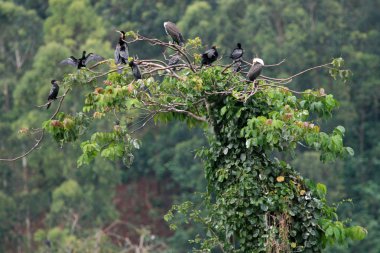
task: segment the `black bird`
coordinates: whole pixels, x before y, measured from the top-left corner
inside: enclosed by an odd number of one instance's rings
[[[51,241],[47,239],[44,241],[44,242],[47,247],[50,248],[51,248]]]
[[[240,60],[242,57],[244,53],[244,51],[241,46],[241,43],[237,43],[237,48],[233,49],[232,54],[231,52],[230,58],[235,61]]]
[[[254,58],[252,62],[252,65],[247,75],[247,79],[252,82],[261,74],[263,66],[264,66],[264,61],[262,59],[258,58]]]
[[[184,44],[184,39],[181,33],[178,28],[173,22],[167,21],[168,22],[164,22],[164,27],[166,32],[173,40],[175,42],[180,46],[183,46]]]
[[[218,56],[218,52],[217,51],[216,46],[212,46],[212,48],[208,50],[204,53],[202,54],[201,69],[203,65],[210,65],[216,60]]]
[[[133,75],[136,81],[137,80],[142,79],[141,71],[140,70],[138,66],[134,61],[135,60],[133,60],[129,62],[129,66],[131,67]],[[151,94],[150,90],[146,87],[144,83],[142,81],[141,88],[141,89],[145,91],[151,96]]]
[[[120,37],[115,49],[114,55],[115,59],[115,64],[127,64],[129,55],[128,49],[128,45],[126,41],[125,40],[125,32],[123,31],[115,31],[119,33],[120,33]]]
[[[77,69],[79,69],[86,66],[90,61],[100,61],[104,59],[104,58],[100,56],[93,53],[89,53],[86,57],[86,51],[83,51],[82,56],[82,57],[78,59],[73,56],[71,56],[68,58],[60,62],[60,64],[67,65],[71,65],[77,67]]]
[[[59,93],[59,88],[58,81],[54,80],[51,81],[52,86],[49,93],[48,98],[48,102],[46,110],[47,109],[50,107],[50,106],[53,100],[57,99],[58,91]]]
[[[131,66],[133,77],[134,75],[135,80],[143,79],[142,78],[141,72],[138,66],[134,61],[135,60],[131,60],[129,63],[130,68]]]

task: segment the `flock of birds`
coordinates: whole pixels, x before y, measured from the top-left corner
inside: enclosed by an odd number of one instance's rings
[[[142,79],[142,75],[139,66],[133,60],[128,60],[129,56],[128,44],[126,40],[126,35],[124,31],[117,31],[120,35],[119,40],[115,48],[114,57],[115,64],[119,66],[128,64],[131,68],[135,80]],[[73,66],[79,69],[86,67],[87,64],[92,61],[98,62],[104,60],[104,58],[94,53],[90,53],[86,55],[86,51],[83,51],[82,56],[78,59],[72,56],[60,62],[60,64]],[[167,34],[172,38],[173,42],[182,47],[185,42],[181,32],[173,22],[167,21],[169,22],[164,22],[164,27]],[[261,74],[262,69],[264,66],[264,61],[259,58],[254,58],[250,69],[247,74],[247,80],[254,82],[257,77]],[[241,68],[244,51],[240,43],[237,43],[237,47],[231,53],[230,57],[233,61],[232,65],[235,72],[239,72]],[[205,65],[209,66],[216,61],[219,55],[216,46],[213,46],[201,55],[201,68]],[[59,91],[59,81],[55,80],[51,81],[52,86],[48,97],[47,110],[53,101],[57,98]],[[181,59],[181,58],[177,51],[168,61],[168,66],[175,66]],[[150,90],[144,89],[149,93]],[[173,67],[174,71],[175,67]]]

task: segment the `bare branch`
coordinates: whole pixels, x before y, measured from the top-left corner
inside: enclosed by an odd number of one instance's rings
[[[330,65],[332,65],[332,63],[326,63],[328,64],[324,64],[312,67],[304,70],[298,73],[286,78],[274,78],[268,77],[261,75],[264,78],[272,80],[281,81],[285,81],[290,80],[305,73],[310,71],[313,70],[326,67]]]
[[[278,63],[274,64],[266,65],[263,66],[265,67],[271,67],[278,66],[285,62],[287,60],[285,59],[284,59]]]
[[[192,64],[187,53],[186,54],[186,49],[183,48],[178,45],[161,41],[161,40],[149,38],[141,35],[139,34],[137,34],[137,38],[133,40],[128,42],[129,43],[131,43],[137,41],[146,41],[153,45],[159,45],[167,48],[171,48],[172,50],[176,51],[182,55],[186,60],[188,67],[194,72],[196,72],[195,69]]]
[[[20,159],[28,155],[38,147],[44,138],[44,131],[42,131],[40,138],[37,139],[35,144],[26,152],[19,156],[12,158],[0,158],[0,161],[12,162]]]

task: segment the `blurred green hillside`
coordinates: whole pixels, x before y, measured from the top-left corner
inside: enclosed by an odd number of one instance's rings
[[[286,59],[280,66],[264,69],[264,76],[285,77],[309,67],[328,62],[335,57],[342,57],[353,74],[348,84],[333,82],[324,71],[309,72],[289,84],[291,89],[322,88],[334,95],[340,103],[340,108],[328,122],[318,122],[327,130],[336,125],[343,125],[346,129],[346,145],[355,148],[354,158],[334,163],[320,163],[316,152],[301,148],[295,158],[286,157],[305,176],[328,185],[331,201],[339,204],[339,212],[350,219],[352,224],[365,226],[369,232],[366,239],[346,248],[331,248],[327,252],[359,252],[380,253],[380,138],[380,47],[380,0],[298,0],[294,1],[272,0],[215,0],[209,1],[187,0],[143,0],[139,1],[123,0],[0,0],[0,158],[15,157],[31,148],[40,134],[33,131],[49,118],[56,105],[49,111],[35,106],[46,103],[51,79],[61,79],[74,69],[57,65],[61,60],[71,55],[80,56],[83,49],[111,59],[119,35],[114,30],[137,31],[142,35],[168,40],[162,23],[169,20],[177,24],[186,39],[201,37],[204,49],[216,44],[223,61],[227,63],[232,50],[239,41],[245,50],[244,58],[249,61],[255,56],[263,58],[266,64],[274,64]],[[0,252],[48,252],[52,245],[66,253],[65,245],[74,245],[77,252],[93,252],[88,250],[99,244],[99,252],[117,252],[137,244],[143,238],[145,245],[156,247],[148,252],[190,252],[193,246],[187,241],[202,230],[192,223],[173,232],[163,220],[163,216],[173,203],[179,203],[185,200],[199,200],[199,196],[193,193],[204,191],[205,181],[201,162],[194,157],[196,149],[206,144],[202,131],[179,122],[165,125],[152,123],[135,134],[142,142],[141,148],[135,152],[133,165],[128,169],[122,161],[113,162],[97,159],[89,165],[77,168],[80,141],[62,147],[47,136],[41,146],[28,156],[15,162],[0,162]],[[135,43],[129,47],[131,55],[141,58],[162,58],[162,52],[146,43]],[[63,106],[64,111],[75,112],[83,106],[84,94],[94,87],[84,87],[68,96]],[[98,123],[95,129],[100,130],[107,126]],[[106,233],[109,239],[100,239]],[[352,203],[343,200],[352,199]]]

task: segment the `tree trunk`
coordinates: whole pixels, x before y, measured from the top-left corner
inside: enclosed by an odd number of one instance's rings
[[[26,252],[31,252],[31,243],[32,239],[30,221],[30,213],[29,206],[28,206],[26,211],[25,224],[26,244]],[[29,179],[27,161],[26,157],[23,157],[22,159],[22,163],[24,175],[24,190],[26,194],[29,194],[28,179]]]

